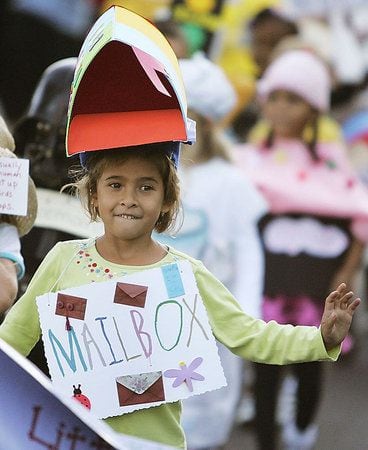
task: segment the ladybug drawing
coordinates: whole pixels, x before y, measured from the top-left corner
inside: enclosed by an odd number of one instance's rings
[[[82,392],[80,388],[81,386],[79,383],[77,388],[74,384],[73,387],[73,397],[71,398],[75,398],[78,401],[84,406],[88,409],[91,409],[91,403],[87,396],[85,396]]]

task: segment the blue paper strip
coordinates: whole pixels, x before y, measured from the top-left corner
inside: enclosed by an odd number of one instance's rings
[[[185,294],[185,293],[180,273],[177,264],[169,264],[171,265],[166,265],[161,268],[165,284],[169,298],[174,298]]]

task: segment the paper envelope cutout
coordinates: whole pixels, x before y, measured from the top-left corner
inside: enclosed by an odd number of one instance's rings
[[[140,285],[119,282],[116,284],[116,288],[114,298],[114,303],[144,308],[145,306],[146,299],[148,287]]]
[[[132,375],[127,375],[116,378],[116,383],[118,395],[119,403],[120,406],[124,406],[147,403],[160,402],[165,400],[165,397],[163,383],[162,372],[158,371],[159,372],[154,372]]]
[[[79,319],[80,320],[84,320],[87,301],[88,299],[59,293],[58,292],[56,304],[55,314],[71,318]]]

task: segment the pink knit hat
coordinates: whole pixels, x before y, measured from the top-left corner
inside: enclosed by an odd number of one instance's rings
[[[265,101],[271,92],[280,89],[289,91],[298,95],[319,111],[325,111],[329,109],[330,99],[331,79],[327,68],[323,62],[309,51],[301,50],[291,50],[284,53],[272,62],[265,71],[257,86],[257,91],[261,101]]]

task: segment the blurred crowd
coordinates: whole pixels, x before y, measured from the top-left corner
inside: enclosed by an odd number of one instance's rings
[[[324,295],[344,280],[363,298],[368,298],[368,90],[368,6],[366,0],[157,0],[2,0],[0,8],[1,69],[0,74],[0,113],[14,138],[16,156],[30,159],[30,174],[38,191],[40,217],[53,192],[58,192],[68,181],[68,167],[76,161],[65,157],[65,129],[70,87],[79,51],[88,30],[99,15],[112,5],[124,6],[151,20],[168,39],[179,61],[187,96],[189,116],[197,122],[197,143],[182,150],[180,174],[184,212],[181,227],[176,234],[155,237],[201,260],[233,292],[245,311],[255,317],[298,325],[319,325]],[[284,373],[278,367],[244,363],[219,344],[219,352],[228,382],[228,387],[183,401],[183,423],[190,450],[224,449],[235,423],[253,421],[259,450],[314,448],[318,435],[317,411],[323,386],[323,363],[308,363]],[[42,222],[36,218],[32,229],[22,235],[15,253],[23,269],[14,272],[19,296],[46,254],[58,240],[89,236],[88,226],[74,234],[68,224]],[[359,339],[353,331],[343,346],[343,357],[354,351]],[[47,373],[41,348],[35,348],[30,358]],[[64,193],[65,221],[68,216],[68,195]],[[10,260],[2,254],[0,247],[0,262]],[[280,437],[276,423],[282,424]],[[360,314],[368,315],[364,305]]]

